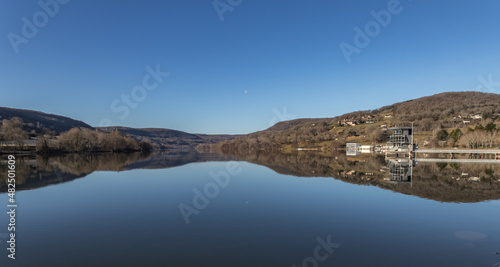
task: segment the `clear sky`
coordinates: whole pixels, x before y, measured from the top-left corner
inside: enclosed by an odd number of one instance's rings
[[[95,126],[110,124],[134,127],[163,127],[197,133],[247,133],[264,129],[281,119],[331,117],[355,110],[374,109],[385,105],[446,91],[493,90],[482,85],[481,78],[500,82],[500,0],[469,1],[465,0],[400,0],[326,1],[214,0],[131,1],[57,0],[0,0],[0,106],[37,110],[71,117]],[[150,75],[158,67],[160,74]]]

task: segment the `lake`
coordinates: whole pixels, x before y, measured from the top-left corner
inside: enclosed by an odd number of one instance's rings
[[[66,155],[52,158],[34,157],[17,158],[16,260],[9,260],[7,248],[9,216],[4,211],[0,216],[1,266],[500,266],[500,251],[500,164],[492,163],[394,162],[375,155],[351,157],[339,154],[325,156],[312,153],[289,154],[217,155],[189,152],[163,153],[138,154]],[[1,205],[8,205],[7,186],[5,180],[0,187]],[[0,170],[2,179],[7,175],[6,155],[2,155]]]

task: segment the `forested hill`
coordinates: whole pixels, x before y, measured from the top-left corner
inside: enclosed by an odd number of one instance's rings
[[[449,139],[448,135],[451,131],[460,129],[460,133],[465,133],[474,129],[488,128],[490,133],[499,133],[495,128],[500,116],[500,94],[473,92],[448,92],[398,103],[373,110],[354,112],[331,118],[303,119],[280,122],[268,129],[243,136],[191,134],[176,130],[151,128],[141,129],[122,127],[95,128],[81,121],[62,116],[35,111],[0,107],[0,122],[4,119],[9,120],[16,117],[21,119],[22,128],[32,136],[50,133],[54,136],[74,128],[83,128],[107,132],[117,130],[140,141],[143,140],[158,144],[160,147],[181,148],[193,148],[200,145],[219,143],[209,148],[215,148],[222,145],[254,147],[258,149],[276,148],[284,144],[296,146],[326,146],[348,142],[370,143],[383,142],[387,135],[387,128],[391,126],[414,124],[417,134],[416,139],[417,143],[423,139],[424,144],[436,139],[436,131],[448,131],[439,137],[439,141],[451,141],[451,147],[457,143],[459,135],[453,135],[453,140]]]
[[[249,134],[243,137],[237,138],[229,142],[220,143],[218,149],[223,145],[234,147],[248,146],[260,149],[267,147],[275,147],[285,144],[290,144],[306,146],[312,144],[323,146],[329,141],[371,143],[382,142],[387,136],[387,128],[391,126],[405,126],[413,124],[417,133],[421,134],[417,139],[431,139],[437,130],[461,128],[466,130],[470,127],[474,128],[480,124],[485,125],[490,122],[494,123],[500,116],[500,94],[475,92],[448,92],[406,101],[379,108],[374,110],[358,111],[331,118],[313,119],[299,119],[281,122],[265,130]],[[218,148],[212,145],[211,149]]]
[[[139,141],[148,141],[159,146],[165,148],[188,149],[194,149],[201,144],[210,144],[232,139],[240,135],[216,135],[196,134],[192,134],[180,131],[161,128],[140,128],[118,127],[97,127],[98,130],[109,133],[116,130]]]
[[[444,123],[448,118],[459,115],[463,116],[479,114],[483,116],[491,116],[500,113],[500,94],[476,92],[448,92],[420,98],[390,105],[377,109],[378,113],[394,113],[399,121],[413,121],[417,122],[427,118],[437,121],[441,119]]]
[[[52,138],[71,129],[76,128],[109,133],[116,130],[127,136],[131,137],[139,141],[147,141],[159,148],[184,149],[192,149],[201,144],[209,144],[232,139],[240,135],[219,135],[197,134],[192,134],[181,131],[161,128],[142,128],[144,129],[117,126],[113,127],[93,127],[81,121],[58,115],[44,113],[37,111],[0,107],[0,141],[11,141],[16,139],[24,139],[28,138],[28,134],[32,138],[39,136],[46,136]],[[21,119],[18,122],[25,134],[19,132],[16,136],[4,136],[9,134],[3,132],[2,125],[2,120],[12,120],[15,118]]]
[[[39,129],[46,128],[57,133],[59,133],[70,130],[72,128],[79,127],[93,129],[91,126],[81,121],[72,119],[68,117],[40,112],[38,111],[0,107],[0,123],[4,119],[10,119],[14,117],[17,117],[22,119],[24,123],[24,128],[30,131],[34,129]]]

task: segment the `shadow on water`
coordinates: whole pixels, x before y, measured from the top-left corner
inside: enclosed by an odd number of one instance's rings
[[[319,177],[332,178],[352,184],[374,186],[400,193],[443,202],[466,203],[500,199],[500,164],[490,163],[486,164],[464,163],[427,162],[423,163],[409,160],[386,160],[384,156],[371,154],[349,157],[344,154],[336,153],[327,155],[313,152],[303,152],[288,154],[263,152],[257,153],[223,155],[217,154],[204,154],[193,151],[162,151],[148,154],[136,153],[84,154],[69,154],[47,157],[38,156],[26,157],[20,157],[16,159],[16,178],[17,190],[29,190],[70,181],[87,176],[95,171],[124,171],[138,169],[162,169],[175,167],[195,162],[221,161],[238,160],[264,166],[280,174],[302,177]],[[0,173],[7,173],[7,161],[4,157],[0,162]],[[0,186],[0,192],[7,192],[5,175]]]

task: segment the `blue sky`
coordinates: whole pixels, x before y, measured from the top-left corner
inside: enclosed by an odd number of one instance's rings
[[[357,110],[373,109],[396,102],[447,91],[471,91],[481,87],[480,77],[500,82],[500,25],[498,21],[500,2],[496,0],[472,1],[377,0],[351,1],[290,1],[236,0],[204,1],[200,0],[150,1],[114,1],[40,0],[48,6],[47,12],[37,1],[0,0],[0,106],[29,109],[68,116],[98,127],[101,123],[134,127],[163,127],[197,133],[247,133],[264,129],[280,119],[330,117]],[[158,85],[152,90],[141,89],[148,67],[170,73],[160,79],[147,79],[148,85]],[[351,54],[349,64],[340,47],[341,42],[350,45],[360,52]],[[359,28],[370,41],[357,48],[355,27]],[[379,15],[387,23],[384,27],[373,17],[372,12],[390,15],[392,19]],[[36,34],[30,32],[25,20],[36,28]],[[122,96],[131,96],[132,103],[124,102]]]

